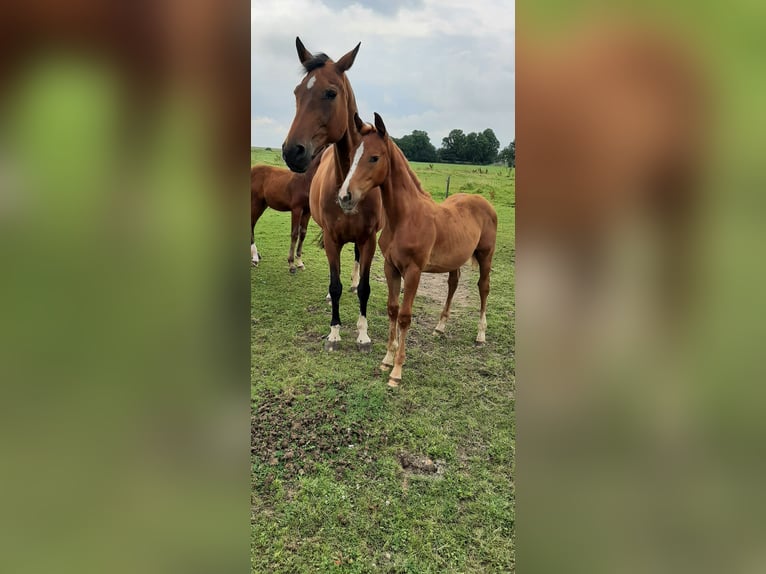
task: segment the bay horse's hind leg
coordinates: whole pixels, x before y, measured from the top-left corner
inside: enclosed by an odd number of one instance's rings
[[[486,316],[486,305],[490,287],[490,276],[492,256],[492,251],[485,253],[476,253],[475,256],[479,264],[480,272],[480,277],[478,283],[480,298],[480,317],[478,327],[478,333],[475,341],[476,345],[483,345],[486,341],[486,329],[487,325]]]
[[[360,314],[357,323],[358,334],[357,341],[357,346],[360,351],[370,351],[372,343],[367,331],[367,304],[371,290],[370,285],[370,270],[372,261],[376,246],[376,238],[374,233],[362,246],[361,251],[355,243],[355,254],[359,252],[361,261],[360,265],[361,269],[360,279],[357,291],[359,302]]]
[[[360,251],[357,245],[354,243],[354,250],[355,260],[354,267],[352,273],[351,283],[350,290],[353,293],[357,292],[358,287],[360,282]]]
[[[301,269],[305,269],[305,265],[302,261],[302,251],[303,245],[306,235],[308,222],[310,217],[310,212],[306,210],[302,212],[300,220],[299,238],[297,247],[295,263],[296,268]]]
[[[294,260],[295,247],[300,234],[300,224],[302,213],[302,209],[295,209],[291,211],[291,241],[288,259],[289,269],[290,273],[295,273],[296,271]]]
[[[339,314],[339,303],[342,291],[342,285],[340,279],[340,251],[343,245],[337,245],[333,239],[325,236],[325,249],[330,269],[330,276],[329,293],[331,297],[332,311],[331,330],[325,342],[325,350],[330,351],[337,351],[340,345],[340,328],[341,324]]]
[[[450,315],[450,310],[452,299],[457,288],[460,275],[460,270],[459,268],[449,273],[448,284],[448,293],[445,305],[442,312],[438,323],[434,331],[434,335],[444,334],[446,323]]]

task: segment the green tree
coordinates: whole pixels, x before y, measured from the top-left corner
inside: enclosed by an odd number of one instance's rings
[[[511,143],[498,154],[498,159],[502,161],[508,165],[508,167],[515,167],[515,138]]]
[[[457,161],[464,161],[462,158],[465,152],[466,137],[463,131],[459,129],[453,129],[448,136],[442,139],[442,146],[439,151],[439,157],[441,161],[448,163],[453,163]]]
[[[426,131],[414,130],[411,134],[403,136],[402,138],[393,138],[395,142],[409,161],[430,162],[437,161],[437,154],[436,149],[431,142]]]

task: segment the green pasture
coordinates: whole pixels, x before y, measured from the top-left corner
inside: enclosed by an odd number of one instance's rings
[[[256,243],[263,258],[259,266],[251,270],[252,524],[252,572],[390,572],[437,573],[514,571],[514,460],[515,446],[514,269],[515,173],[505,167],[413,163],[413,168],[437,201],[443,200],[448,175],[451,193],[481,193],[498,209],[499,225],[487,314],[487,345],[474,347],[478,318],[477,271],[465,266],[445,337],[432,336],[446,293],[446,276],[428,276],[416,297],[401,387],[389,390],[386,375],[378,371],[387,338],[386,289],[380,252],[373,262],[368,318],[373,350],[362,354],[355,347],[358,300],[349,290],[354,248],[347,244],[342,253],[341,349],[333,354],[323,351],[323,339],[329,333],[330,307],[325,301],[328,285],[326,256],[315,243],[319,227],[310,222],[303,258],[307,269],[292,275],[288,272],[289,214],[267,210],[255,228]],[[252,164],[284,165],[276,150],[252,149]],[[247,251],[243,249],[243,265],[249,265]]]

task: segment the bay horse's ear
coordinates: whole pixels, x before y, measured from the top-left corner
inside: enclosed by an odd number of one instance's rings
[[[353,64],[361,43],[360,41],[355,48],[340,58],[336,64],[336,68],[338,69],[341,74],[345,72],[352,67]]]
[[[364,123],[357,112],[355,112],[354,118],[354,122],[357,129],[360,133],[361,133],[365,125]]]
[[[299,37],[296,37],[296,45],[297,51],[301,65],[307,61],[313,57],[313,56],[305,47],[301,41]]]
[[[376,112],[374,113],[375,125],[376,129],[380,136],[385,139],[387,133],[385,125],[380,115]]]

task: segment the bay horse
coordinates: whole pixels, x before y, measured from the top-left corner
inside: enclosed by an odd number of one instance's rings
[[[338,202],[344,211],[352,213],[370,192],[380,187],[387,222],[378,240],[385,259],[385,272],[388,288],[389,336],[387,350],[380,370],[391,370],[388,385],[394,387],[400,383],[405,355],[405,341],[411,321],[413,303],[422,273],[449,273],[447,299],[434,333],[443,333],[459,278],[461,266],[470,259],[478,263],[480,274],[478,285],[480,297],[480,315],[476,344],[484,344],[486,339],[486,308],[492,259],[496,247],[497,215],[491,204],[481,196],[459,193],[450,196],[438,205],[423,188],[402,152],[389,136],[382,118],[375,112],[375,127],[364,134],[354,153],[354,162],[338,193]],[[401,278],[405,278],[403,301],[399,308]],[[365,125],[357,115],[354,121],[360,130]]]
[[[257,266],[260,259],[254,240],[254,227],[267,207],[283,212],[289,211],[291,215],[291,240],[288,261],[290,273],[296,273],[296,268],[303,269],[306,267],[302,261],[302,250],[310,215],[309,196],[310,184],[319,164],[319,158],[315,158],[305,173],[294,173],[287,169],[265,165],[251,166],[251,251],[252,265]]]
[[[359,267],[359,282],[357,290],[359,309],[357,346],[361,350],[371,350],[371,341],[367,332],[367,305],[370,293],[370,269],[376,246],[376,234],[384,225],[384,216],[380,192],[377,188],[371,189],[363,201],[358,202],[354,210],[343,210],[338,203],[338,192],[352,166],[358,164],[358,158],[350,156],[362,139],[354,121],[357,109],[354,93],[346,73],[354,63],[360,43],[336,62],[323,53],[314,55],[307,50],[300,39],[296,38],[297,54],[306,74],[295,89],[296,113],[282,149],[285,162],[292,171],[303,172],[325,144],[334,144],[322,153],[320,163],[310,189],[310,213],[322,230],[324,246],[330,270],[329,294],[332,306],[331,329],[325,343],[325,350],[336,351],[340,343],[340,329],[339,302],[342,291],[340,276],[340,252],[345,243],[353,243]]]

